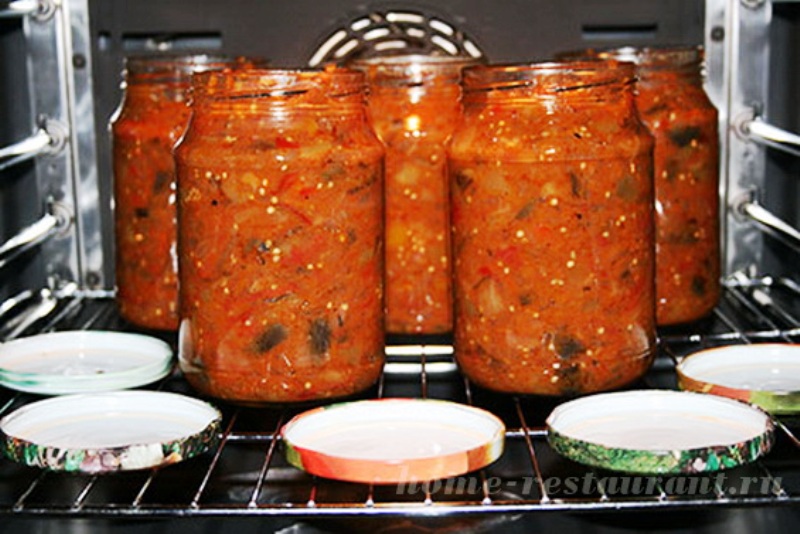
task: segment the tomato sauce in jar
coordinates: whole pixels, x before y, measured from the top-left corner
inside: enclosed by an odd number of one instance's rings
[[[126,58],[123,87],[123,99],[111,122],[113,153],[117,300],[122,318],[136,325],[153,329],[177,330],[179,322],[176,242],[175,174],[172,148],[183,133],[190,114],[188,95],[192,73],[198,70],[222,68],[230,63],[225,59],[203,55],[183,56],[146,56]]]
[[[196,74],[193,113],[187,132],[175,151],[178,179],[179,255],[181,326],[179,350],[181,368],[192,386],[211,396],[246,403],[284,403],[345,396],[370,387],[380,375],[384,358],[383,285],[383,147],[369,127],[364,109],[364,73],[343,69],[319,71],[254,69],[238,72]]]
[[[718,114],[703,88],[701,71],[702,51],[697,47],[624,49],[614,55],[620,59],[632,59],[636,63],[638,77],[636,102],[640,117],[655,138],[654,171],[656,202],[656,267],[657,321],[659,325],[682,323],[702,318],[713,310],[721,294],[720,270],[719,175]]]
[[[633,98],[634,71],[631,64],[596,61],[467,68],[464,72],[464,121],[449,146],[455,283],[455,353],[461,372],[478,385],[499,391],[525,394],[568,395],[612,389],[636,380],[650,367],[655,349],[654,228],[652,173],[653,140],[636,115]]]
[[[636,65],[637,75],[636,105],[641,119],[655,139],[654,170],[656,205],[656,268],[657,324],[663,326],[689,322],[707,316],[718,303],[721,293],[721,260],[719,198],[719,151],[718,114],[703,88],[702,69],[703,53],[700,47],[681,46],[677,47],[628,47],[570,52],[559,56],[564,58],[592,57],[631,62]]]
[[[445,146],[461,117],[460,88],[460,71],[466,66],[475,64],[476,60],[469,58],[411,55],[372,58],[355,62],[352,66],[366,72],[369,86],[368,107],[371,124],[386,148],[385,194],[386,200],[386,328],[389,333],[404,334],[439,334],[452,332],[452,293],[450,248],[449,195]]]

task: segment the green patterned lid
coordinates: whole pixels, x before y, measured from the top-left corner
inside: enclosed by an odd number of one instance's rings
[[[548,441],[557,452],[574,461],[595,467],[630,473],[702,473],[733,467],[753,461],[769,451],[774,441],[774,425],[769,416],[760,409],[736,400],[706,394],[665,390],[636,390],[631,391],[597,394],[569,401],[556,407],[547,419]]]

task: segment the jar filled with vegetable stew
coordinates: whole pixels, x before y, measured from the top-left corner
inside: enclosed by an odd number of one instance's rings
[[[452,332],[452,295],[450,250],[449,195],[445,146],[461,116],[460,89],[460,73],[463,67],[477,63],[472,58],[408,55],[402,56],[378,57],[354,62],[352,66],[366,72],[369,87],[368,110],[372,126],[386,147],[385,195],[386,199],[386,327],[388,332],[399,334],[439,334]]]
[[[253,70],[195,75],[193,114],[186,134],[175,150],[178,178],[180,297],[181,302],[180,365],[189,382],[201,392],[224,399],[246,403],[284,403],[345,396],[365,389],[376,381],[383,366],[383,147],[367,124],[363,73],[344,69],[314,70]]]
[[[143,327],[176,331],[179,324],[176,247],[175,176],[172,148],[183,133],[190,114],[188,99],[192,73],[199,70],[220,69],[231,64],[230,60],[204,55],[183,56],[138,56],[126,58],[123,85],[123,99],[111,122],[113,156],[117,301],[121,316],[132,323]]]
[[[455,300],[454,344],[458,365],[468,378],[482,387],[521,394],[570,395],[612,389],[635,380],[647,371],[655,351],[654,228],[652,174],[653,140],[636,115],[633,98],[634,66],[625,63],[596,61],[479,67],[464,69],[464,121],[454,135],[448,151],[451,178]]]
[[[624,48],[602,54],[636,63],[638,77],[636,101],[640,117],[655,138],[654,169],[656,204],[656,269],[657,321],[659,325],[682,323],[702,318],[710,313],[718,302],[721,292],[720,272],[719,177],[718,114],[702,86],[702,49],[695,47],[666,47],[662,48]]]

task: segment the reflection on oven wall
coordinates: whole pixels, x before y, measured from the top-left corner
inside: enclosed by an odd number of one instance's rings
[[[223,2],[199,2],[187,0],[141,0],[137,2],[68,0],[52,16],[73,33],[58,57],[42,65],[35,60],[49,51],[38,44],[30,51],[31,37],[40,40],[48,21],[39,16],[0,18],[0,86],[4,103],[0,110],[0,148],[32,134],[43,127],[40,92],[51,85],[65,84],[72,89],[72,98],[84,88],[86,96],[75,102],[63,97],[55,126],[67,124],[69,145],[63,158],[46,154],[3,170],[0,185],[0,239],[5,244],[22,230],[50,213],[54,227],[70,220],[71,229],[50,229],[60,247],[34,246],[3,269],[0,299],[28,288],[77,282],[81,288],[112,289],[114,281],[111,182],[108,120],[119,102],[122,59],[128,54],[198,51],[265,57],[275,66],[300,66],[345,49],[352,38],[367,42],[370,30],[379,29],[390,13],[419,15],[423,29],[455,42],[469,41],[472,50],[497,63],[546,59],[556,52],[594,46],[708,43],[712,32],[707,20],[708,9],[720,4],[753,10],[770,8],[769,47],[789,52],[769,55],[769,100],[764,106],[774,124],[798,132],[797,90],[798,3],[678,0],[649,2],[635,0],[513,1],[452,0],[435,2],[383,1],[277,2],[234,0]],[[758,202],[792,227],[798,227],[797,200],[798,159],[768,148],[765,163],[769,184],[755,192]],[[739,262],[727,261],[728,272],[757,259],[759,272],[792,273],[783,240],[759,236],[754,245],[760,252]],[[65,210],[59,201],[88,191],[97,197],[86,203],[66,202]],[[70,175],[59,182],[55,176],[62,169]],[[76,114],[77,102],[82,102],[83,112]],[[39,6],[53,4],[47,0],[39,0]],[[58,73],[46,76],[50,66]],[[332,39],[344,30],[345,38]],[[740,244],[749,247],[746,236]]]

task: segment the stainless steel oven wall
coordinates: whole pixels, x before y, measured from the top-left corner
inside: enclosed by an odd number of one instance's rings
[[[798,229],[798,156],[800,152],[800,137],[793,133],[798,131],[798,108],[796,96],[798,88],[798,40],[796,36],[800,19],[800,2],[753,0],[707,0],[706,7],[707,88],[720,113],[722,179],[721,187],[725,273],[732,276],[796,275],[797,254],[800,250],[800,233]]]
[[[11,295],[24,299],[41,290],[48,295],[101,284],[103,257],[96,164],[87,4],[84,0],[61,2],[53,0],[18,0],[0,2],[2,16],[3,58],[2,74],[4,119],[0,131],[3,142],[0,160],[0,204],[3,216],[0,226],[0,275],[4,282],[0,290],[3,297]]]

